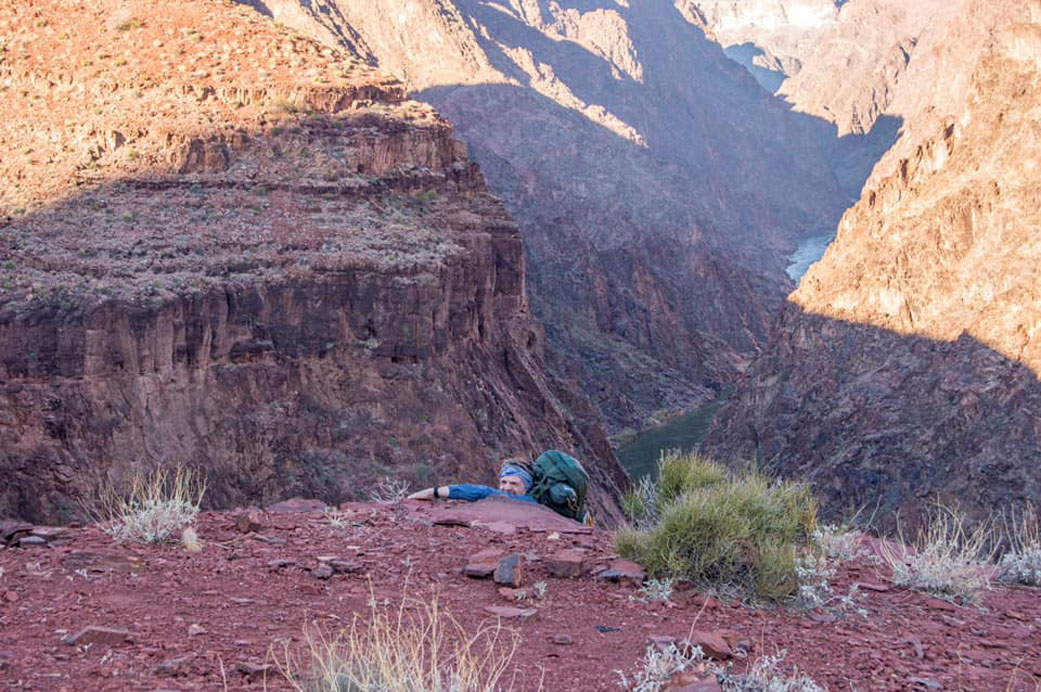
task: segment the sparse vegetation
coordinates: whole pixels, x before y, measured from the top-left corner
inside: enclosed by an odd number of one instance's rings
[[[615,671],[619,677],[619,686],[627,692],[661,692],[671,679],[687,671],[699,671],[707,677],[714,676],[724,692],[824,692],[824,688],[816,683],[813,679],[801,673],[796,666],[787,667],[783,664],[787,652],[781,651],[773,655],[761,656],[744,674],[732,674],[730,669],[705,658],[702,650],[685,642],[661,648],[649,645],[639,667],[631,681],[623,671]]]
[[[656,579],[651,579],[645,582],[639,589],[637,594],[629,597],[631,600],[642,602],[668,601],[671,597],[674,589],[675,580],[670,578],[660,580]]]
[[[104,531],[121,541],[130,540],[146,543],[164,543],[176,538],[178,531],[191,524],[198,514],[206,486],[204,478],[196,472],[178,466],[172,472],[166,469],[156,469],[149,473],[136,475],[127,490],[103,489],[95,503],[86,507],[87,511],[101,526]]]
[[[308,633],[305,660],[300,662],[288,649],[279,666],[292,687],[300,692],[375,692],[385,690],[401,692],[492,692],[514,688],[507,674],[519,644],[518,634],[496,623],[483,625],[470,634],[448,613],[442,610],[435,595],[428,602],[405,598],[396,610],[388,610],[386,602],[371,598],[369,617],[356,616],[349,629],[334,635],[313,630]]]
[[[970,603],[976,600],[979,591],[989,588],[991,581],[989,562],[993,554],[991,526],[989,522],[979,522],[972,528],[965,516],[955,509],[937,505],[918,532],[917,538],[912,544],[899,532],[901,544],[913,546],[910,550],[883,543],[882,558],[893,571],[893,583],[926,592],[938,597],[963,603]]]
[[[1033,505],[1029,504],[1020,512],[1013,511],[1010,517],[1006,517],[1003,523],[1007,548],[999,561],[1000,578],[1002,582],[1037,587],[1041,587],[1041,522]]]
[[[807,485],[772,481],[756,473],[730,477],[724,468],[695,453],[664,455],[659,463],[660,481],[638,501],[629,500],[629,507],[643,505],[642,515],[634,517],[637,527],[621,531],[616,536],[616,547],[620,553],[641,563],[653,578],[680,578],[711,587],[737,587],[759,597],[778,601],[795,595],[798,587],[797,558],[808,546],[810,537],[816,529],[816,502]],[[659,518],[651,525],[646,517],[655,515]]]
[[[692,668],[704,664],[703,651],[698,647],[679,647],[674,643],[662,649],[649,645],[641,662],[641,668],[633,674],[631,682],[622,670],[615,670],[619,677],[619,686],[628,692],[659,692],[671,678]]]
[[[734,675],[721,671],[719,675],[722,688],[725,692],[825,692],[825,688],[818,684],[810,677],[801,673],[796,665],[786,669],[784,662],[787,653],[783,650],[771,655],[765,655],[759,658],[745,674]]]

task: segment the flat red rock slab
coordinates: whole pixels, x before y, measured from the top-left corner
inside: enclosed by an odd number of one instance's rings
[[[526,620],[534,616],[538,611],[535,609],[523,609],[507,606],[485,606],[484,611],[492,615],[505,619],[513,619]]]
[[[489,528],[499,533],[513,534],[508,527],[533,531],[565,533],[590,533],[592,529],[560,515],[541,505],[509,499],[490,497],[476,502],[411,502],[406,505],[413,517],[429,520],[436,524]]]
[[[96,626],[87,626],[75,633],[62,638],[63,643],[74,645],[100,644],[113,646],[124,643],[131,634],[127,629]]]

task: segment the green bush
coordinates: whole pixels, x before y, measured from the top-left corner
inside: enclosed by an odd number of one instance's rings
[[[637,522],[637,527],[624,530],[616,534],[616,548],[620,554],[640,562],[653,578],[680,578],[703,584],[742,587],[763,598],[780,600],[797,592],[797,558],[816,528],[816,501],[807,486],[793,483],[774,482],[754,472],[730,478],[724,468],[697,454],[681,455],[664,456],[661,462],[657,497],[641,497],[643,508],[652,503],[658,517],[655,525]]]

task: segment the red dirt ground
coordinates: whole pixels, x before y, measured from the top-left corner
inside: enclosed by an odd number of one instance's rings
[[[179,545],[162,547],[118,544],[95,527],[72,528],[42,548],[0,548],[0,687],[4,690],[150,690],[289,689],[276,664],[287,646],[300,647],[308,622],[332,629],[348,624],[355,613],[367,614],[370,591],[395,606],[405,594],[422,598],[439,590],[441,605],[471,631],[490,616],[484,607],[514,605],[491,579],[479,580],[462,574],[470,556],[489,548],[525,554],[524,586],[543,581],[548,585],[545,597],[518,604],[538,611],[530,619],[502,621],[521,636],[514,690],[591,691],[618,690],[616,668],[632,673],[652,634],[684,637],[692,630],[734,629],[752,643],[750,658],[734,662],[738,671],[759,655],[787,650],[787,659],[830,690],[1035,690],[1041,674],[1041,600],[1036,589],[1004,588],[985,593],[979,607],[963,608],[888,584],[888,576],[866,560],[845,565],[833,583],[836,591],[844,594],[855,581],[866,585],[858,602],[868,617],[758,609],[705,597],[692,590],[675,593],[668,604],[631,601],[636,585],[593,578],[560,579],[550,576],[544,559],[564,548],[588,548],[593,569],[607,565],[613,549],[608,532],[562,533],[556,517],[515,511],[504,517],[501,502],[470,505],[408,503],[406,508],[357,504],[344,507],[337,527],[323,513],[265,511],[258,533],[239,533],[234,512],[204,512],[196,524],[204,550],[192,555]],[[90,625],[130,630],[126,642],[85,646],[63,643],[62,638]],[[353,561],[361,570],[320,580],[312,572],[322,555]],[[250,665],[272,665],[267,673],[247,674]],[[83,551],[112,558],[106,566],[99,557],[83,558]],[[568,635],[573,644],[553,644],[557,635]]]

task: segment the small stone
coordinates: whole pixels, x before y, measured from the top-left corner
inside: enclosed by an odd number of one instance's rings
[[[327,563],[321,563],[311,571],[313,577],[320,580],[328,580],[333,575],[334,571],[332,567]]]
[[[643,584],[646,578],[646,573],[643,567],[636,563],[631,561],[619,558],[611,561],[607,568],[596,575],[596,579],[603,579],[615,582],[628,582],[638,586]]]
[[[937,598],[929,597],[925,599],[925,605],[933,609],[948,612],[957,612],[957,607],[951,603]]]
[[[693,631],[689,639],[690,646],[700,647],[704,654],[709,657],[718,660],[727,660],[733,656],[733,652],[727,641],[720,632],[714,631],[710,632],[702,631]]]
[[[264,527],[262,519],[262,512],[257,508],[248,508],[237,517],[235,526],[237,531],[244,534],[260,532]]]
[[[189,626],[188,631],[188,636],[192,637],[207,633],[207,630],[203,627],[195,622]]]
[[[938,682],[930,678],[916,677],[908,677],[907,682],[925,687],[929,689],[938,690],[943,690],[944,686]]]
[[[334,559],[328,562],[334,573],[352,574],[363,570],[363,565],[358,562],[350,560]]]
[[[523,582],[523,575],[524,557],[518,554],[511,554],[500,559],[494,573],[493,578],[496,583],[502,584],[516,588],[520,587]]]
[[[47,545],[47,540],[39,536],[30,535],[18,538],[15,544],[17,547],[25,549],[32,548],[39,548]]]
[[[17,592],[9,590],[4,592],[2,600],[8,603],[14,603],[19,600],[19,596]]]
[[[17,539],[23,535],[27,535],[34,529],[33,525],[14,520],[5,520],[0,522],[0,543],[10,544],[14,544]]]
[[[864,590],[882,593],[890,591],[892,589],[888,585],[866,582],[859,582],[857,585],[858,588]]]
[[[254,603],[253,599],[237,597],[230,599],[231,603],[238,605],[248,605]]]
[[[112,628],[97,626],[86,626],[77,633],[64,636],[62,640],[65,644],[76,645],[101,644],[106,645],[116,645],[124,643],[130,635],[129,630],[118,628]]]
[[[509,602],[514,602],[521,601],[529,597],[529,593],[527,589],[516,589],[504,586],[498,589],[498,593]]]
[[[295,564],[295,561],[291,559],[274,559],[267,562],[266,565],[272,571],[281,569],[288,566]]]
[[[483,610],[491,614],[504,619],[514,619],[525,620],[535,615],[538,611],[534,609],[522,609],[506,606],[486,606]]]
[[[551,576],[559,578],[574,578],[582,576],[588,567],[588,555],[585,551],[574,549],[567,549],[558,551],[544,561]]]
[[[161,677],[168,677],[181,676],[185,675],[189,672],[190,662],[194,658],[194,654],[188,654],[183,656],[166,660],[158,665],[156,669],[156,674]]]
[[[560,633],[554,635],[551,640],[553,644],[565,646],[574,644],[573,638],[569,634]]]
[[[272,667],[270,664],[257,664],[249,662],[239,662],[235,664],[235,669],[242,674],[249,677],[266,675],[271,671]]]
[[[99,573],[110,572],[132,574],[139,574],[145,570],[146,565],[140,558],[130,555],[98,553],[83,551],[76,551],[65,556],[62,561],[63,568],[73,572],[84,570],[90,573]]]
[[[486,549],[472,556],[463,571],[466,576],[474,578],[486,578],[492,575],[497,568],[499,559],[502,555],[502,551],[494,549]]]

